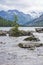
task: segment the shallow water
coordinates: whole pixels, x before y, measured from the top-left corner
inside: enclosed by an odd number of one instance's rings
[[[24,36],[22,37],[17,38],[19,37],[15,38],[16,37],[9,37],[3,36],[5,37],[1,36],[0,38],[0,42],[3,42],[3,44],[0,44],[0,65],[43,65],[43,47],[37,48],[34,50],[23,49],[18,47],[17,44],[21,42],[23,42]],[[20,40],[21,40],[21,41],[20,42]]]
[[[43,33],[39,33],[36,32],[32,34],[36,36],[35,37],[39,38],[41,43],[43,43]]]
[[[23,39],[29,36],[14,37],[4,36],[0,36],[0,42],[4,42],[2,43],[0,43],[0,65],[43,65],[43,47],[39,47],[34,49],[35,50],[23,49],[18,47],[18,43],[27,42],[22,40],[25,40]],[[41,41],[39,42],[43,42],[43,33],[38,34],[40,33],[32,33],[39,38],[40,38]],[[28,42],[29,44],[29,41]]]
[[[20,30],[31,31],[35,31],[35,28],[43,28],[43,27],[19,27]],[[3,30],[8,31],[13,27],[0,27],[0,30]]]

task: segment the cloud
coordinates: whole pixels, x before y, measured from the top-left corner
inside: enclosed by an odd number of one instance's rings
[[[4,10],[15,9],[22,11],[26,13],[28,13],[28,12],[33,10],[36,11],[43,11],[43,0],[0,0],[0,10]]]

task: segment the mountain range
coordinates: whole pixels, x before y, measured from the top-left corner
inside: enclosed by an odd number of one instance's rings
[[[26,26],[32,26],[39,27],[43,27],[43,13],[41,16],[31,21],[30,20],[30,24],[28,21],[25,25]]]
[[[27,14],[24,13],[17,10],[10,10],[6,11],[2,10],[1,12],[0,10],[0,17],[1,17],[7,20],[14,21],[14,19],[15,13],[18,17],[18,22],[17,23],[24,26],[43,26],[43,12],[34,12],[34,11]]]
[[[19,10],[9,10],[7,11],[0,11],[0,16],[5,19],[9,20],[14,21],[14,19],[15,13],[18,17],[18,23],[21,24],[21,25],[26,23],[26,22],[31,20],[32,22],[33,19],[31,15],[29,14],[25,14],[22,12],[17,11]]]

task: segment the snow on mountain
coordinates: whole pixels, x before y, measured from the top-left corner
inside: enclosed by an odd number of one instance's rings
[[[33,19],[40,17],[43,13],[43,12],[36,11],[32,11],[28,13],[33,17]]]
[[[43,12],[33,11],[28,12],[28,14],[26,14],[17,10],[10,10],[6,11],[2,10],[4,11],[0,11],[0,16],[5,19],[13,21],[14,19],[15,13],[18,17],[18,23],[23,25],[27,23],[33,22],[33,20],[39,18],[43,13]]]

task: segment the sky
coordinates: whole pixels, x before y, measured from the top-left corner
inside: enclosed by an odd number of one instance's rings
[[[31,11],[43,11],[43,0],[0,0],[0,10],[9,10],[10,9],[11,10],[16,9],[25,13],[27,13]]]

